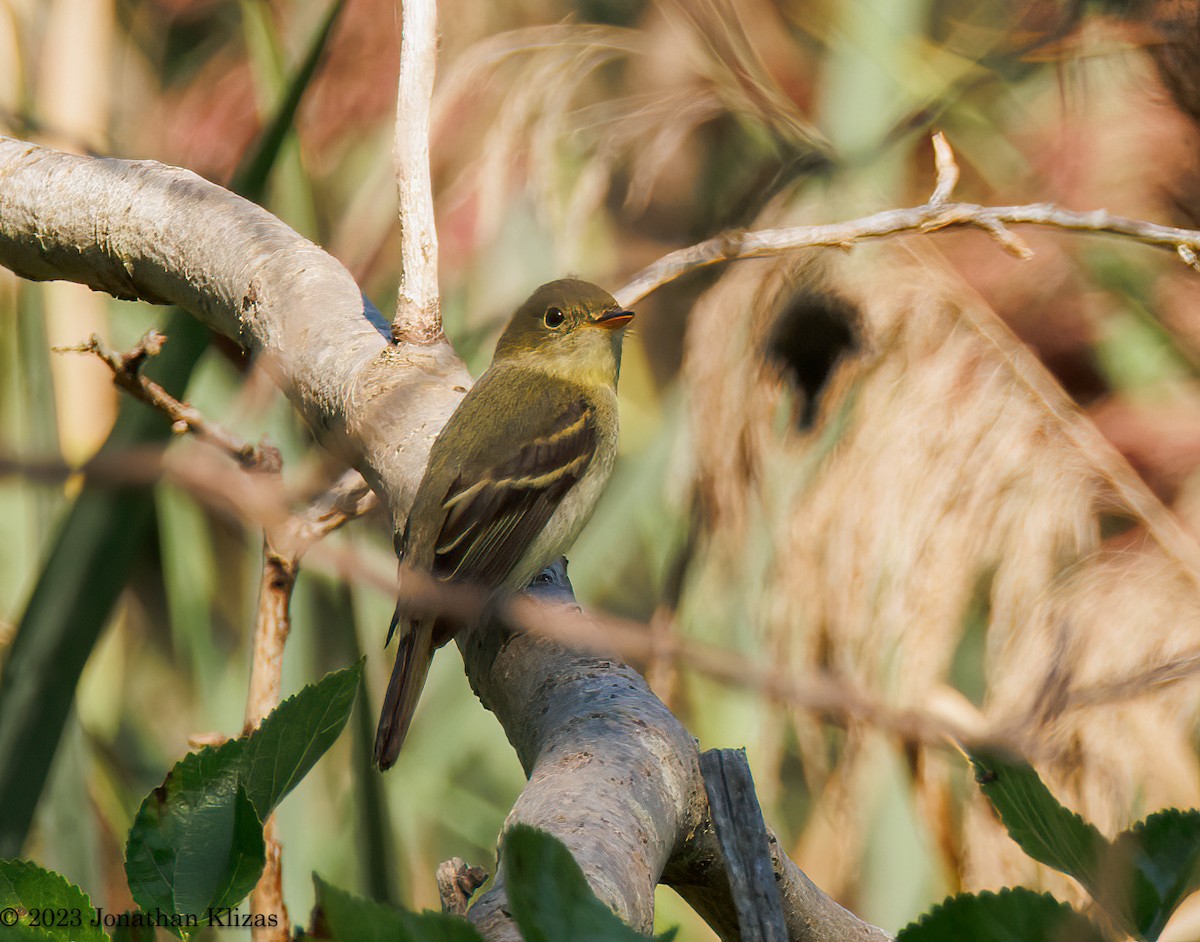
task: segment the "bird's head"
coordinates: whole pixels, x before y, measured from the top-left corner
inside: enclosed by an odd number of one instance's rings
[[[540,286],[516,312],[498,341],[493,362],[499,364],[508,362],[519,363],[580,382],[604,382],[615,384],[619,370],[624,329],[634,317],[633,311],[624,310],[610,294],[595,285],[575,279],[563,279]]]

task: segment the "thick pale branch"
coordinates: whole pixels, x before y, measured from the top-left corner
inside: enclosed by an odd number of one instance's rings
[[[492,622],[457,639],[470,680],[481,701],[498,716],[530,779],[508,818],[508,824],[526,822],[555,834],[570,848],[598,895],[626,921],[645,933],[652,928],[654,886],[661,881],[678,889],[726,940],[739,940],[736,910],[722,856],[712,831],[696,742],[635,670],[614,659],[570,650],[528,632],[511,633]],[[823,894],[777,848],[771,849],[790,937],[805,942],[830,942],[845,939],[885,942],[887,935],[861,921]],[[504,865],[502,860],[494,884],[467,912],[490,942],[516,942],[521,939],[506,911]],[[543,575],[551,578],[528,590],[524,617],[535,607],[550,616],[554,602],[565,612],[575,604],[562,562]]]

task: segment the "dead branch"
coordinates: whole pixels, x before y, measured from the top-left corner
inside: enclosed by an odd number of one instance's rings
[[[741,938],[745,942],[788,942],[789,936],[782,906],[780,890],[773,871],[768,836],[744,750],[708,750],[700,756],[700,764],[715,834],[725,860]]]
[[[128,354],[119,354],[109,349],[96,334],[87,342],[76,346],[55,348],[55,352],[93,353],[112,369],[115,384],[142,402],[163,413],[172,421],[172,430],[178,434],[191,433],[199,440],[218,448],[247,470],[279,471],[280,457],[277,449],[263,445],[253,446],[219,425],[208,421],[198,409],[173,397],[161,386],[141,373],[141,368],[148,358],[158,355],[168,338],[156,329],[150,329]]]
[[[1046,203],[995,207],[949,201],[959,172],[947,142],[940,134],[935,136],[937,183],[929,201],[918,207],[886,210],[861,219],[833,224],[748,231],[727,231],[695,245],[668,253],[638,273],[614,295],[623,306],[630,306],[662,286],[695,269],[729,261],[776,256],[818,246],[848,248],[860,242],[913,232],[928,233],[951,228],[979,228],[991,236],[1006,252],[1024,260],[1034,252],[1007,227],[1011,225],[1033,225],[1063,230],[1111,235],[1174,251],[1188,266],[1200,271],[1200,232],[1113,215],[1104,210],[1077,212]]]

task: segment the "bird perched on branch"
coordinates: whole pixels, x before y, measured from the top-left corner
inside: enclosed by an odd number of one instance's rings
[[[616,389],[624,330],[634,315],[600,287],[569,278],[543,285],[519,308],[500,337],[490,367],[467,394],[437,438],[398,547],[404,565],[430,572],[436,579],[460,581],[503,592],[519,591],[571,545],[593,510],[615,462],[618,432]],[[407,618],[399,604],[387,636],[400,635],[396,658],[377,729],[373,760],[382,770],[392,766],[402,746],[435,650],[452,638],[455,626],[443,618]]]

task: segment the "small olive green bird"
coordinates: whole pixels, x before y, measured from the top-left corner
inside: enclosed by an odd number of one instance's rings
[[[490,367],[473,386],[436,439],[398,548],[405,565],[432,573],[437,579],[467,582],[500,592],[519,591],[569,547],[591,514],[614,465],[618,435],[617,384],[624,330],[634,315],[598,286],[569,278],[543,285],[519,308],[500,337]],[[404,740],[435,651],[451,639],[455,626],[440,618],[407,618],[398,605],[387,638],[399,631],[399,644],[376,735],[373,760],[383,770],[393,765]]]

